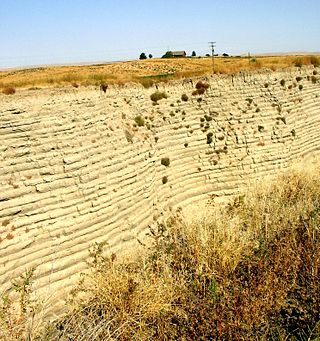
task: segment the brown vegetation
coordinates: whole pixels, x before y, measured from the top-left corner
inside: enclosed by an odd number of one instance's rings
[[[98,340],[251,340],[314,340],[320,337],[320,289],[319,285],[320,267],[320,182],[316,171],[310,172],[293,171],[278,178],[277,182],[238,197],[224,207],[211,213],[207,211],[190,221],[184,219],[179,211],[164,223],[158,223],[156,228],[150,228],[150,242],[145,251],[130,259],[119,259],[113,254],[108,257],[104,255],[102,244],[95,244],[90,251],[90,271],[73,291],[66,315],[36,332],[40,339],[61,340],[93,339]],[[30,281],[26,273],[17,287],[24,295],[20,302],[20,320],[12,318],[12,303],[8,298],[0,311],[0,336],[17,335],[26,339],[30,332],[27,322],[33,315],[25,308],[29,306],[28,296]]]
[[[15,88],[10,86],[7,86],[2,89],[2,93],[6,95],[11,95],[15,93],[16,92]]]
[[[100,85],[100,90],[104,92],[105,94],[106,92],[106,91],[108,88],[108,84],[104,82],[103,81]]]
[[[196,84],[196,91],[195,89],[192,93],[192,95],[201,95],[205,93],[209,87],[209,84],[205,82],[201,81],[198,81]]]
[[[0,88],[4,88],[9,86],[26,88],[44,86],[61,86],[77,84],[83,86],[92,85],[99,86],[103,82],[110,84],[123,84],[127,82],[137,82],[142,84],[146,87],[150,87],[157,83],[177,79],[181,79],[189,77],[208,75],[212,74],[212,67],[211,58],[201,58],[167,59],[152,59],[140,61],[120,62],[108,64],[103,64],[87,66],[42,67],[30,69],[9,71],[0,73]],[[215,73],[229,74],[245,70],[255,70],[261,68],[268,68],[274,70],[292,66],[312,65],[316,67],[320,64],[318,56],[273,56],[269,57],[255,57],[253,62],[244,57],[227,57],[215,59]]]

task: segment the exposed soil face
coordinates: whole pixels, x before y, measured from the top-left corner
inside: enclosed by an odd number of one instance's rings
[[[204,86],[196,86],[199,79],[172,82],[147,89],[139,85],[109,86],[105,93],[97,87],[30,90],[21,90],[12,95],[0,94],[0,185],[0,259],[3,265],[0,269],[0,284],[5,288],[11,279],[31,266],[36,266],[36,284],[40,292],[59,297],[70,287],[79,272],[85,269],[89,246],[96,242],[108,242],[110,253],[129,250],[145,237],[146,228],[172,207],[191,207],[198,202],[214,204],[240,192],[250,182],[285,168],[293,162],[316,152],[320,146],[320,88],[314,66],[278,72],[241,73],[235,76],[214,76],[201,79]],[[149,97],[157,91],[165,95],[154,102]]]

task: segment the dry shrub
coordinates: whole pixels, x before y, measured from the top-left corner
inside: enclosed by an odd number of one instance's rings
[[[158,223],[154,229],[150,228],[150,246],[145,254],[130,260],[115,260],[114,255],[103,257],[102,246],[98,243],[91,252],[91,272],[83,277],[82,281],[74,291],[69,307],[69,313],[51,325],[50,334],[51,339],[68,340],[88,339],[103,340],[108,339],[131,340],[251,340],[296,339],[303,340],[320,338],[320,289],[319,285],[320,267],[320,182],[315,171],[308,173],[294,171],[279,178],[277,182],[259,188],[254,192],[236,198],[223,208],[210,212],[206,211],[191,220],[183,217],[179,211],[164,223]]]
[[[196,89],[203,89],[207,90],[209,88],[209,84],[205,82],[201,81],[198,81],[196,84]]]
[[[161,165],[163,165],[167,167],[170,165],[170,161],[169,157],[165,157],[161,158]]]
[[[204,94],[209,87],[209,84],[205,82],[201,81],[198,81],[196,84],[196,91],[195,89],[192,93],[192,95],[196,96],[194,95],[200,95]]]
[[[103,244],[95,244],[90,250],[89,270],[74,289],[67,305],[68,311],[64,316],[34,334],[27,334],[27,329],[21,329],[19,319],[12,319],[7,300],[0,307],[0,336],[19,335],[23,339],[56,340],[317,340],[320,336],[320,181],[316,168],[304,167],[305,171],[293,170],[279,177],[276,182],[265,182],[257,185],[256,189],[236,198],[218,209],[197,210],[197,216],[183,216],[179,210],[165,222],[159,222],[149,230],[149,241],[144,251],[130,258],[118,258],[113,254],[106,256]],[[29,277],[25,276],[18,288],[24,292],[21,311],[22,317],[29,309]]]
[[[7,86],[2,89],[2,93],[6,95],[10,95],[15,94],[16,90],[14,87],[10,86]]]
[[[159,331],[163,334],[165,329],[170,327],[170,320],[179,315],[179,308],[175,308],[176,295],[180,291],[174,278],[168,278],[164,286],[162,277],[154,267],[154,262],[138,257],[134,259],[124,259],[122,263],[117,262],[114,255],[107,257],[103,256],[101,244],[96,244],[91,251],[92,262],[91,267],[91,274],[84,276],[81,284],[74,289],[69,305],[71,314],[64,317],[55,323],[56,330],[51,330],[51,339],[64,340],[135,340],[152,339]]]
[[[181,96],[181,100],[185,102],[189,101],[188,100],[188,97],[184,92]]]
[[[104,82],[101,82],[100,85],[100,90],[104,92],[105,94],[106,92],[106,91],[108,88],[108,84]]]

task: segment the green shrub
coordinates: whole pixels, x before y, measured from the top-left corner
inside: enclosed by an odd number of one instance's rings
[[[40,311],[36,307],[35,297],[32,292],[32,288],[34,281],[34,276],[35,268],[31,268],[26,270],[24,274],[22,274],[11,282],[12,283],[9,289],[5,293],[3,292],[0,298],[0,340],[26,340],[41,339],[31,337],[33,334],[35,337],[38,331],[36,326],[34,324],[34,316]],[[43,322],[43,328],[45,323]]]
[[[297,83],[298,81],[299,83],[302,79],[302,77],[298,76],[296,78]]]
[[[283,78],[280,82],[281,86],[284,86],[285,84],[285,80]]]
[[[163,184],[166,184],[168,181],[168,177],[167,176],[163,176],[162,181]]]
[[[138,126],[144,126],[145,122],[145,120],[143,116],[139,115],[135,117],[134,120]]]
[[[162,99],[166,99],[168,97],[166,93],[164,92],[157,91],[153,93],[153,95],[152,93],[150,97],[153,102],[156,102]]]

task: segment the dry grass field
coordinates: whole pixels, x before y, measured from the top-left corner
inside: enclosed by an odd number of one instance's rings
[[[142,60],[85,66],[64,66],[42,67],[18,70],[0,72],[0,89],[5,93],[11,91],[6,91],[6,88],[29,88],[59,86],[66,86],[70,85],[75,87],[93,85],[98,85],[104,82],[111,84],[123,84],[129,82],[136,82],[148,87],[158,82],[184,78],[188,77],[212,74],[213,70],[212,65],[212,61],[210,57],[203,58],[186,58],[164,59],[156,59]],[[268,57],[256,57],[252,58],[236,57],[221,57],[215,58],[215,73],[220,74],[227,74],[247,70],[254,70],[262,68],[269,68],[273,70],[294,66],[299,67],[303,65],[319,65],[319,57],[315,56],[272,56]]]

